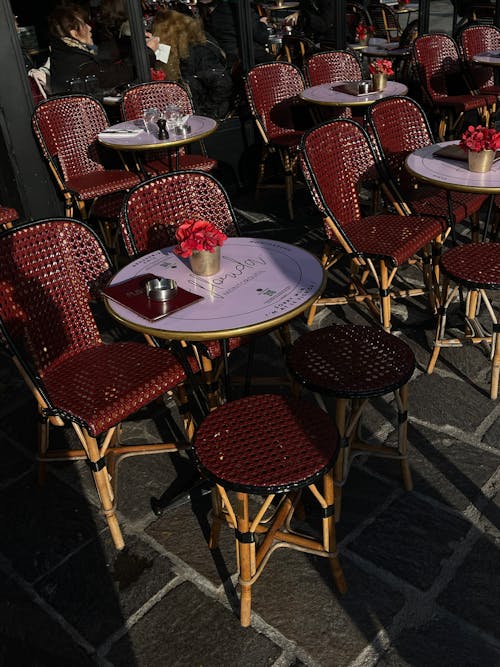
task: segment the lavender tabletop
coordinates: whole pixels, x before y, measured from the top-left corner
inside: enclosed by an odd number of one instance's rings
[[[435,144],[418,149],[409,155],[406,160],[406,167],[410,173],[422,180],[447,189],[488,194],[495,194],[500,193],[500,161],[496,161],[489,172],[481,173],[469,171],[465,153],[463,160],[451,159],[435,156],[436,152],[441,148],[460,143],[456,141],[449,141]]]
[[[139,275],[151,273],[159,277],[174,279],[180,287],[205,298],[153,322],[114,302],[107,300],[107,306],[113,316],[131,328],[166,338],[196,340],[211,338],[221,338],[264,330],[289,320],[305,310],[322,291],[325,279],[323,268],[316,257],[299,247],[272,240],[239,237],[228,238],[221,249],[221,270],[211,277],[201,277],[192,273],[188,260],[174,254],[172,248],[156,251],[135,260],[118,272],[112,280],[112,285]]]
[[[354,106],[371,104],[376,100],[384,97],[398,95],[406,95],[409,89],[403,84],[393,81],[388,81],[386,87],[383,91],[372,92],[360,95],[350,94],[341,90],[344,86],[351,82],[339,82],[322,84],[307,88],[299,96],[306,101],[318,104],[340,106]]]

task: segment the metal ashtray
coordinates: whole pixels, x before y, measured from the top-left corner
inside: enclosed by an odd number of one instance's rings
[[[371,82],[369,81],[360,81],[358,85],[358,93],[361,94],[365,94],[370,92],[371,90]]]
[[[180,125],[182,126],[177,126],[175,129],[175,133],[176,135],[186,137],[191,131],[191,126],[189,125]]]
[[[175,280],[166,278],[155,278],[148,280],[145,284],[145,291],[148,298],[157,301],[167,301],[177,294],[177,284]]]

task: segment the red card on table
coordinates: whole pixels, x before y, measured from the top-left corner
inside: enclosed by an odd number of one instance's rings
[[[126,307],[142,317],[153,321],[169,315],[203,298],[178,286],[177,291],[172,297],[165,301],[157,301],[149,298],[146,293],[145,289],[145,285],[148,281],[158,277],[152,274],[144,274],[132,278],[117,284],[109,285],[102,290],[102,294],[108,298]]]

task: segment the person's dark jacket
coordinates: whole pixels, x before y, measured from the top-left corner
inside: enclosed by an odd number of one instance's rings
[[[325,40],[333,40],[335,36],[334,28],[335,24],[335,4],[334,0],[302,0],[300,6],[300,16],[299,14],[300,27],[305,34],[316,43]]]

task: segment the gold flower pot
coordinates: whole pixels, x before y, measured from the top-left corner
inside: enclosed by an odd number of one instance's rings
[[[373,91],[383,91],[387,84],[387,75],[382,73],[375,73],[371,75],[372,81],[372,87]]]
[[[368,36],[362,38],[360,37],[358,38],[360,46],[366,46],[368,45],[370,40],[370,36],[366,35]]]
[[[470,171],[483,173],[490,171],[495,157],[495,151],[491,150],[474,151],[468,150],[468,167]]]
[[[218,246],[213,253],[209,251],[194,251],[189,258],[191,269],[194,274],[202,276],[212,276],[220,270],[220,246]]]

